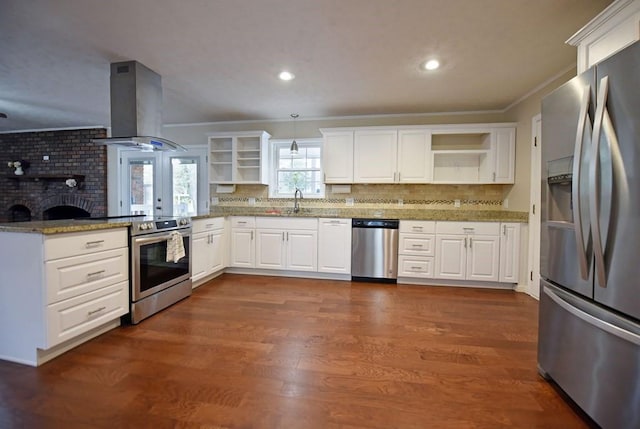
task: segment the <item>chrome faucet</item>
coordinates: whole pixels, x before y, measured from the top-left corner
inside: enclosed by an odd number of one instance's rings
[[[303,195],[301,190],[298,188],[296,188],[294,195],[294,206],[293,211],[294,213],[298,213],[300,211],[299,200],[303,199]],[[298,192],[300,196],[298,200]]]

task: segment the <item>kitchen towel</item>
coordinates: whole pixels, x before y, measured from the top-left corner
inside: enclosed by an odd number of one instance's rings
[[[184,246],[183,241],[182,234],[177,231],[172,231],[167,242],[167,247],[166,262],[172,262],[176,263],[182,258],[186,255]]]

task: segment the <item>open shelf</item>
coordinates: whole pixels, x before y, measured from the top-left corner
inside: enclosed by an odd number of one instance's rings
[[[64,182],[69,179],[74,179],[76,182],[76,187],[80,189],[84,187],[84,183],[85,175],[69,174],[65,175],[59,174],[31,174],[17,175],[11,174],[13,175],[5,175],[6,178],[12,180],[16,182],[16,187],[21,182],[25,182],[29,181],[34,182],[42,182],[46,190],[50,182],[59,181]]]
[[[266,165],[268,161],[268,144],[269,134],[263,131],[251,131],[236,133],[217,133],[209,136],[209,152],[210,156],[209,169],[210,184],[219,184],[258,183],[268,184],[268,171]]]

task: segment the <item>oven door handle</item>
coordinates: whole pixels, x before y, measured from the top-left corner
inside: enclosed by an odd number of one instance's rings
[[[134,237],[134,244],[141,245],[166,241],[170,239],[171,235],[170,232],[166,234],[158,235],[154,234],[153,236]],[[183,238],[191,236],[191,233],[189,232],[180,232]]]

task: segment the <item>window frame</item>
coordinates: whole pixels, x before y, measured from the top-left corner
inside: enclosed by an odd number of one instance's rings
[[[270,156],[269,167],[270,171],[269,190],[269,198],[294,199],[293,193],[287,194],[278,193],[277,178],[277,174],[279,170],[278,166],[279,164],[278,149],[284,147],[290,147],[293,139],[271,139],[269,147],[270,149]],[[320,177],[324,177],[323,161],[322,157],[323,151],[322,138],[305,138],[299,139],[295,138],[299,148],[308,147],[317,147],[320,152],[320,167],[319,169]],[[326,186],[322,180],[321,185],[321,192],[318,194],[304,194],[304,198],[315,199],[321,199],[325,197],[326,193]],[[315,169],[297,169],[307,171],[319,171]]]

